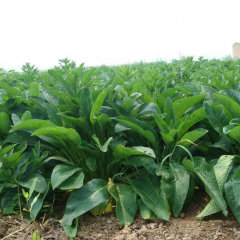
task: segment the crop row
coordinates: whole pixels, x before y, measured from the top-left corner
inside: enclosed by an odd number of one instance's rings
[[[84,68],[83,63],[78,67],[67,59],[60,60],[60,66],[44,72],[40,72],[29,64],[24,65],[22,74],[14,71],[0,73],[0,207],[3,214],[14,214],[19,212],[30,221],[34,221],[42,210],[44,203],[53,201],[53,196],[65,196],[67,200],[64,215],[61,221],[67,235],[73,238],[76,234],[79,217],[90,210],[95,215],[115,210],[121,227],[127,222],[132,223],[138,208],[143,218],[158,218],[168,221],[171,214],[177,218],[184,207],[191,202],[196,187],[205,189],[211,200],[197,217],[199,219],[221,211],[227,217],[228,205],[240,223],[240,160],[239,156],[240,144],[240,61],[206,60],[200,57],[197,62],[190,57],[180,61],[133,64],[129,66],[112,67]]]

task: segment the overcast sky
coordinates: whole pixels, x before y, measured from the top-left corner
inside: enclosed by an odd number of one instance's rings
[[[128,0],[0,0],[0,68],[20,70],[22,65],[28,62],[35,65],[40,69],[50,68],[58,64],[58,60],[66,57],[75,61],[78,65],[83,62],[92,66],[105,64],[109,65],[129,63],[142,60],[146,61],[179,59],[180,55],[211,58],[219,58],[232,54],[232,45],[236,42],[240,42],[240,0]]]

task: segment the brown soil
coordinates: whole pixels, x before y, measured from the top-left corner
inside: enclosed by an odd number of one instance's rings
[[[197,221],[196,216],[203,208],[205,204],[202,200],[202,204],[196,203],[196,200],[186,208],[179,218],[171,218],[170,222],[166,222],[161,220],[144,220],[138,214],[133,224],[128,224],[122,229],[119,228],[118,222],[114,214],[99,216],[95,217],[89,214],[86,214],[80,218],[79,229],[75,240],[173,240],[177,239],[182,240],[193,240],[191,239],[206,240],[222,239],[231,240],[240,240],[240,226],[232,214],[230,213],[228,218],[223,217],[220,213],[203,221]],[[0,239],[13,240],[32,240],[33,231],[38,230],[41,236],[41,240],[68,240],[69,238],[65,235],[63,230],[58,221],[50,218],[46,219],[43,219],[37,223],[28,224],[18,216],[14,216],[8,217],[4,216],[0,216]]]

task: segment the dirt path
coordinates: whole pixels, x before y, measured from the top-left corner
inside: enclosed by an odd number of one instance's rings
[[[240,226],[231,213],[227,219],[220,214],[210,218],[205,221],[197,221],[196,216],[203,207],[203,205],[196,204],[194,201],[190,206],[186,208],[179,218],[171,218],[170,222],[167,222],[159,220],[144,220],[138,214],[136,217],[136,221],[131,225],[127,224],[123,229],[120,229],[118,222],[114,214],[94,217],[88,213],[80,218],[79,229],[77,236],[74,240],[177,240],[190,240],[194,239],[201,240],[213,240],[217,239],[236,240],[240,240]],[[0,216],[0,239],[15,240],[32,240],[32,234],[34,230],[39,230],[42,240],[68,240],[69,238],[65,235],[63,230],[58,221],[53,219],[43,220],[42,223],[28,224],[20,219],[19,216],[12,216],[11,218],[4,216]],[[15,232],[17,232],[11,236],[3,238]]]

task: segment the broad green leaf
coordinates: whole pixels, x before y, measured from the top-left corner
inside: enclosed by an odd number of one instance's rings
[[[29,203],[31,207],[30,212],[31,210],[31,218],[32,216],[33,220],[35,220],[39,212],[42,208],[43,204],[43,202],[48,193],[49,189],[49,185],[48,183],[47,189],[45,193],[46,194],[35,192],[37,191],[33,192],[33,193],[29,200]]]
[[[161,132],[161,133],[165,133],[165,134],[169,132],[171,129],[168,125],[159,115],[155,114],[154,113],[155,120]]]
[[[180,144],[186,147],[190,145],[203,136],[208,132],[208,130],[200,128],[196,129],[185,134],[178,143],[179,144]]]
[[[27,147],[27,142],[24,142],[21,144],[16,148],[15,149],[14,153],[11,154],[7,156],[2,156],[2,163],[4,167],[10,167],[15,165],[19,162],[22,155],[24,151]]]
[[[214,169],[219,187],[221,191],[222,192],[223,192],[224,184],[226,183],[230,170],[231,170],[234,156],[221,156],[217,163],[214,167]],[[221,211],[221,210],[215,202],[214,200],[211,200],[201,213],[196,217],[201,220],[205,217]]]
[[[123,108],[124,108],[128,111],[130,111],[132,108],[134,104],[134,100],[130,97],[126,96],[123,98],[122,104],[121,104]]]
[[[234,118],[240,118],[240,106],[235,100],[228,96],[224,94],[219,93],[215,93],[214,95],[215,99],[216,97],[220,103],[225,107],[227,112],[229,112],[230,115]]]
[[[82,169],[78,168],[63,164],[58,164],[53,170],[51,177],[51,180],[53,191],[55,188],[59,188],[63,190],[77,189],[81,187],[82,187],[83,183],[84,173],[83,175]]]
[[[144,219],[157,219],[158,217],[143,201],[142,199],[138,199],[137,202],[138,206],[140,210],[141,217]]]
[[[13,127],[13,130],[30,130],[39,129],[41,128],[55,126],[55,124],[50,121],[46,120],[33,119],[30,119],[23,121]]]
[[[167,196],[168,200],[170,197],[174,199],[171,199],[173,203],[171,207],[174,215],[174,217],[178,217],[181,212],[185,202],[188,193],[190,178],[190,174],[188,170],[183,166],[177,162],[173,162],[172,165],[172,169],[174,172],[176,180],[174,181],[166,179],[163,181],[162,179],[162,187]],[[169,189],[171,192],[171,196],[168,196]]]
[[[90,79],[92,75],[95,71],[97,69],[94,68],[92,68],[84,72],[82,77],[80,86],[83,87],[84,87],[84,86]]]
[[[34,181],[36,181],[36,185],[35,192],[41,193],[45,194],[47,192],[48,188],[48,186],[44,177],[38,173],[33,173],[28,176],[28,177],[23,180],[19,182],[20,185],[26,188],[30,189]]]
[[[173,103],[175,115],[176,121],[189,109],[194,105],[200,102],[205,96],[206,95],[198,95],[194,96],[183,98],[177,100]]]
[[[159,109],[157,105],[151,102],[150,103],[146,103],[140,106],[138,110],[138,116],[147,115],[160,114],[160,113]]]
[[[157,167],[157,166],[153,158],[148,156],[130,156],[130,157],[123,159],[118,163],[130,166],[139,167],[144,167],[150,174],[154,175],[156,171]]]
[[[49,120],[56,124],[56,125],[61,126],[62,124],[62,120],[60,114],[60,112],[55,105],[47,103],[44,103],[42,104],[47,111],[47,113]]]
[[[239,91],[238,91],[231,89],[226,89],[222,90],[219,92],[227,95],[231,97],[239,104],[240,104],[240,95]]]
[[[4,134],[8,134],[10,129],[10,124],[11,124],[9,116],[4,112],[0,112],[0,135]]]
[[[37,178],[35,178],[29,191],[29,199],[31,197],[36,187]]]
[[[146,122],[140,121],[134,118],[128,117],[118,117],[114,119],[116,120],[130,128],[134,131],[135,131],[147,139],[151,144],[156,145],[157,143],[157,135],[154,129],[148,124]]]
[[[174,106],[172,100],[168,97],[167,97],[164,104],[164,113],[168,113],[167,114],[165,118],[166,123],[169,125],[170,121],[172,120],[174,124],[175,120],[175,111]]]
[[[80,218],[76,217],[78,218],[75,218],[70,226],[64,225],[63,226],[64,230],[66,234],[67,235],[71,238],[73,239],[73,237],[74,239],[77,233],[77,229],[79,220],[78,219]]]
[[[16,145],[17,144],[11,144],[13,145],[9,145],[1,149],[0,153],[0,157],[1,157],[6,154],[13,149]]]
[[[29,93],[30,95],[39,97],[40,93],[40,91],[39,87],[40,87],[38,82],[32,82],[30,88],[29,89]]]
[[[112,180],[110,180],[108,184],[108,190],[109,192],[115,200],[116,202],[116,213],[121,227],[123,227],[127,221],[128,222],[133,223],[135,214],[136,214],[137,208],[136,198],[136,194],[133,190],[131,186],[124,184],[114,184]]]
[[[173,147],[175,142],[174,138],[169,134],[161,133],[161,135],[168,148],[172,150]]]
[[[32,119],[32,115],[30,111],[26,111],[22,116],[22,121],[26,121],[27,120]]]
[[[190,114],[189,118],[184,122],[180,124],[180,125],[177,130],[177,139],[180,139],[187,130],[195,124],[206,118],[203,108],[199,108],[199,109]]]
[[[234,139],[238,142],[240,143],[240,126],[237,126],[235,127],[230,131],[228,133],[229,136]]]
[[[240,178],[236,178],[238,179],[228,181],[224,186],[227,200],[228,204],[230,207],[234,215],[239,223],[240,223],[240,210],[239,212],[240,206],[240,198],[239,194],[240,190]],[[236,197],[236,193],[238,193],[237,195]]]
[[[100,93],[93,105],[90,116],[90,120],[92,124],[95,124],[96,120],[96,119],[100,113],[101,108],[106,97],[108,92],[109,88],[104,92]]]
[[[219,142],[214,143],[211,147],[219,148],[227,152],[229,152],[231,147],[231,143],[232,144],[230,140],[226,137],[222,137]]]
[[[81,114],[84,118],[86,122],[87,122],[89,126],[91,126],[90,121],[90,116],[93,105],[92,93],[90,89],[91,88],[86,88],[82,91],[80,99],[80,108]]]
[[[85,185],[79,189],[73,191],[70,195],[67,203],[66,208],[63,219],[61,221],[62,225],[63,223],[64,228],[67,226],[71,226],[74,219],[78,217],[87,212],[101,203],[108,200],[109,198],[108,192],[107,189],[107,184],[104,180],[98,179],[93,179]]]
[[[81,139],[79,135],[74,129],[61,127],[53,126],[51,127],[47,127],[41,128],[32,133],[32,136],[42,136],[40,135],[47,136],[53,136],[58,138],[62,138],[68,141],[70,141],[76,144],[80,143],[81,141]]]
[[[204,158],[200,157],[194,157],[193,160],[195,173],[196,173],[203,183],[204,183],[206,192],[210,195],[217,205],[222,211],[225,216],[227,216],[227,207],[222,195],[222,193],[220,187],[219,187],[214,167],[206,163]]]
[[[131,180],[130,183],[134,190],[141,198],[146,205],[159,217],[164,220],[168,221],[169,219],[170,214],[165,205],[163,201],[154,187],[148,178],[137,178],[139,179]]]
[[[224,110],[220,106],[213,104],[212,105],[212,101],[205,101],[203,105],[204,111],[206,115],[206,116],[210,123],[216,131],[222,134],[223,132],[223,127],[225,126],[229,123],[229,119],[228,118],[224,112]]]
[[[92,136],[92,130],[90,125],[88,124],[86,119],[82,117],[76,118],[69,116],[62,115],[63,125],[64,127],[68,128],[72,128],[76,129],[79,128],[83,131],[87,133],[90,136],[88,137]]]
[[[8,97],[11,98],[18,96],[22,95],[21,94],[21,91],[15,87],[10,86],[6,83],[2,81],[0,81],[0,89],[5,89],[7,92]]]
[[[151,156],[149,157],[155,158],[155,154],[153,150],[151,148],[138,146],[129,148],[130,147],[125,147],[120,144],[114,148],[113,154],[115,157],[115,159],[119,160],[125,158],[130,157],[128,156],[138,155]]]
[[[21,118],[17,115],[16,114],[12,114],[11,117],[12,121],[14,126],[22,122]]]
[[[63,78],[62,73],[56,69],[51,69],[53,70],[48,70],[48,73],[58,81],[59,81],[61,85],[62,85],[64,90],[71,96],[75,95],[74,94],[74,92],[70,84],[66,82]]]

